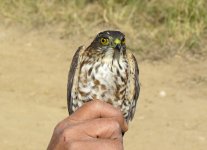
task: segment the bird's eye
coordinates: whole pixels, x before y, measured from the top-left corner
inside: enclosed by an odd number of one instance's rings
[[[122,44],[125,44],[125,38],[122,39]]]
[[[105,38],[101,38],[101,44],[104,45],[108,45],[109,43],[109,39]]]

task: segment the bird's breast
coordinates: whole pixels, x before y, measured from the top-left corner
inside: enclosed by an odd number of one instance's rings
[[[120,106],[122,103],[123,99],[125,99],[126,95],[128,75],[128,69],[127,71],[128,66],[127,61],[123,60],[116,61],[118,60],[114,60],[112,61],[106,60],[102,60],[91,63],[86,63],[89,61],[83,61],[80,69],[78,81],[78,99],[84,101],[88,101],[94,99],[98,99],[103,100],[114,105],[115,106]]]

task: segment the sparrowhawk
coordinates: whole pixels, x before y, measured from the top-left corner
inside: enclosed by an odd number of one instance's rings
[[[139,71],[136,59],[132,53],[126,49],[125,35],[119,31],[109,31],[111,30],[101,32],[97,35],[91,44],[86,48],[82,46],[78,48],[78,49],[73,57],[68,77],[67,97],[68,107],[69,114],[71,114],[85,103],[94,99],[98,99],[106,102],[111,104],[115,107],[120,108],[126,121],[132,120],[135,112],[137,100],[138,100],[140,90],[139,81]]]

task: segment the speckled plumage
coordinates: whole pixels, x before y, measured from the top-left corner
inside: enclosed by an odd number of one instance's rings
[[[70,114],[74,112],[77,108],[81,107],[84,103],[94,99],[99,99],[111,104],[116,107],[120,108],[127,122],[133,118],[135,111],[136,107],[136,103],[139,95],[139,90],[140,90],[138,77],[139,73],[138,66],[135,58],[130,52],[126,50],[125,39],[124,34],[118,31],[106,31],[99,33],[89,47],[85,49],[84,47],[79,47],[74,56],[72,62],[68,78],[68,86],[67,93],[68,105],[68,109]],[[107,39],[108,43],[106,45],[101,42],[102,38]]]

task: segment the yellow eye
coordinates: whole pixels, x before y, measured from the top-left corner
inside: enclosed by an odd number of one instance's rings
[[[123,44],[125,44],[125,38],[123,38],[122,43]]]
[[[109,39],[105,38],[101,38],[101,44],[104,45],[108,45],[109,43]]]

